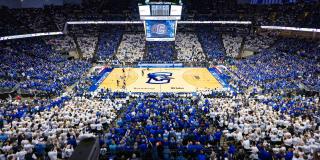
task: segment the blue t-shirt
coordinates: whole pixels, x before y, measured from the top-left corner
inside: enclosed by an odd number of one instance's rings
[[[285,156],[285,160],[292,160],[293,158],[293,152],[288,152]]]
[[[214,140],[218,140],[217,141],[221,139],[222,135],[222,132],[220,131],[218,131],[214,133]]]
[[[205,155],[204,154],[200,154],[197,156],[197,160],[206,160],[207,159]]]

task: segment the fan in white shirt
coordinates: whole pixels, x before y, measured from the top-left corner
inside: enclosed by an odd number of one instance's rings
[[[50,159],[51,160],[57,160],[58,158],[57,157],[58,153],[56,149],[55,148],[53,149],[52,150],[48,152],[48,156]]]

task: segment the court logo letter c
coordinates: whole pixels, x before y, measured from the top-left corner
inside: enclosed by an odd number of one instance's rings
[[[171,79],[174,79],[170,76],[172,76],[172,73],[168,72],[156,72],[152,73],[149,73],[148,76],[149,80],[145,83],[154,84],[165,84],[170,83]]]

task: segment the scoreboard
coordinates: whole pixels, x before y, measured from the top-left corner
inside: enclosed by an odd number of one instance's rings
[[[174,41],[177,27],[177,21],[181,19],[182,6],[181,2],[180,4],[175,4],[168,2],[150,2],[150,3],[143,5],[139,5],[139,9],[140,19],[145,22],[144,23],[145,33],[147,42],[148,41]]]
[[[170,14],[170,5],[151,5],[151,15],[160,16],[169,16]]]

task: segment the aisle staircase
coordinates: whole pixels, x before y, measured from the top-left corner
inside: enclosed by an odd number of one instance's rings
[[[238,56],[235,58],[241,58],[241,54],[242,54],[244,50],[244,46],[246,41],[246,37],[245,35],[242,39],[239,51]]]
[[[79,59],[80,57],[82,60],[83,56],[82,51],[81,52],[80,46],[77,40],[77,37],[74,35],[70,36],[72,37],[76,45],[76,50],[79,55]]]

